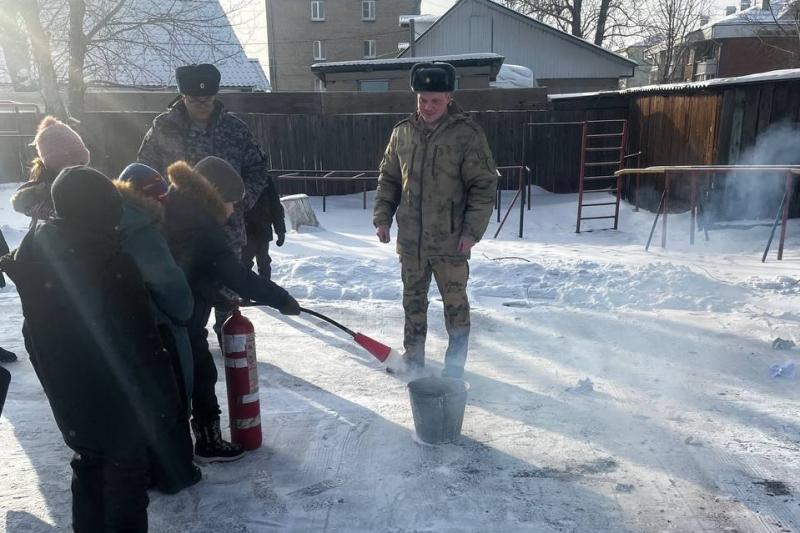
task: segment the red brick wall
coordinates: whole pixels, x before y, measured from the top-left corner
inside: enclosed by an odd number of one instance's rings
[[[795,38],[779,38],[765,39],[753,38],[727,39],[722,42],[717,77],[731,77],[782,69],[800,67],[800,39]]]

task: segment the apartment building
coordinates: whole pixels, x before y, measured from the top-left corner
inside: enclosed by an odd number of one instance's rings
[[[269,62],[268,69],[272,91],[323,91],[323,83],[309,70],[312,64],[327,61],[340,61],[393,58],[409,40],[409,29],[400,27],[400,15],[419,15],[421,0],[266,0],[267,36]]]

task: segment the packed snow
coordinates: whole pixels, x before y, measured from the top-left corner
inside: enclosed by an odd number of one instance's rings
[[[688,215],[670,215],[667,248],[661,249],[659,232],[649,252],[643,250],[654,214],[622,204],[620,230],[574,233],[576,197],[535,191],[532,211],[525,211],[524,238],[517,238],[517,209],[495,240],[496,216],[471,259],[472,336],[465,378],[471,385],[461,438],[451,445],[427,446],[416,440],[405,378],[386,373],[381,364],[340,331],[309,316],[285,317],[265,308],[247,308],[244,313],[256,326],[264,446],[235,463],[203,467],[203,482],[172,497],[151,492],[150,523],[153,532],[363,531],[506,532],[800,531],[800,398],[792,364],[800,354],[791,343],[772,345],[777,338],[796,342],[800,317],[800,221],[790,221],[784,261],[759,262],[770,228],[716,230],[688,244]],[[329,198],[323,214],[319,197],[311,200],[322,227],[289,233],[283,248],[272,248],[274,278],[307,306],[397,349],[402,348],[403,318],[398,264],[393,245],[380,245],[359,195]],[[0,528],[13,533],[68,531],[70,526],[69,456],[21,343],[20,303],[12,286],[0,291],[0,346],[16,351],[22,360],[6,366],[12,373],[11,389],[0,423]],[[440,304],[434,283],[429,314],[428,370],[440,371],[446,341]],[[28,220],[12,212],[8,202],[13,185],[0,185],[0,226],[12,246],[22,238]],[[216,389],[224,406],[224,377]],[[771,378],[774,366],[786,369]]]

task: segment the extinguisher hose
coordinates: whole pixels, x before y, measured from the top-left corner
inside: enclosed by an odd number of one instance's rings
[[[338,322],[320,313],[304,307],[300,307],[301,312],[311,315],[324,321],[342,330],[352,337],[356,338],[356,333],[350,329]],[[261,306],[265,306],[268,305],[258,302],[244,300],[239,303],[240,307]]]
[[[356,333],[340,323],[322,314],[312,310],[300,306],[300,310],[304,313],[311,315],[331,324],[336,327],[348,333],[351,337],[355,337]]]

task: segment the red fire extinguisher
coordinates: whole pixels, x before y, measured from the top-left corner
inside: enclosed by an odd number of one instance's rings
[[[232,314],[225,322],[222,329],[224,358],[230,423],[231,427],[231,438],[233,442],[239,444],[246,450],[253,450],[261,447],[262,439],[257,364],[255,348],[255,334],[253,324],[240,313],[237,305]]]

